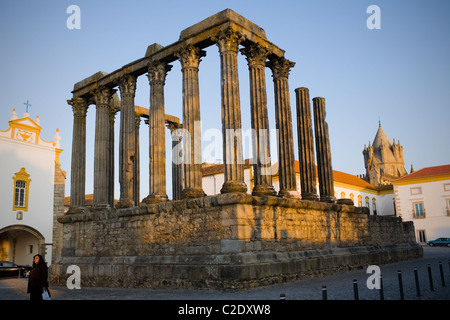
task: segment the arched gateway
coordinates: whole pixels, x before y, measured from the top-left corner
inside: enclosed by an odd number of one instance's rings
[[[82,285],[140,287],[203,287],[216,288],[249,287],[330,272],[339,269],[406,259],[420,255],[422,251],[415,241],[413,223],[403,223],[394,218],[369,216],[365,208],[357,208],[347,201],[336,201],[334,197],[328,129],[325,119],[325,98],[313,98],[317,162],[321,198],[315,196],[314,152],[309,95],[307,88],[297,88],[297,106],[299,158],[301,167],[301,193],[297,190],[295,172],[295,156],[288,77],[294,63],[285,58],[284,51],[268,40],[263,29],[228,8],[182,31],[178,41],[166,47],[155,44],[149,46],[145,56],[109,74],[100,72],[76,84],[69,104],[73,107],[74,115],[70,210],[57,220],[64,225],[59,242],[61,255],[52,264],[52,278],[55,283],[65,284],[67,266],[74,264],[80,266]],[[205,56],[203,48],[217,45],[220,56],[222,130],[225,179],[219,195],[205,196],[202,187],[200,135],[199,131],[200,111],[198,76],[200,59]],[[180,200],[169,200],[166,193],[164,85],[166,75],[175,61],[180,61],[183,81],[183,146],[183,183]],[[147,73],[150,88],[149,133],[149,179],[150,193],[142,204],[137,203],[134,185],[140,178],[136,171],[135,94],[137,77]],[[247,57],[250,77],[250,104],[254,158],[254,186],[250,196],[244,183],[241,126],[241,113],[237,58],[239,51]],[[275,108],[278,150],[280,192],[275,194],[266,157],[271,157],[267,136],[268,127],[266,85],[264,71],[267,66],[271,69],[274,83]],[[115,209],[110,202],[111,151],[110,118],[112,101],[117,86],[120,92],[120,198]],[[86,143],[86,110],[90,104],[96,104],[96,118],[94,166],[94,210],[88,211],[84,208]]]
[[[33,261],[33,256],[36,254],[41,254],[44,258],[46,254],[46,244],[44,236],[40,232],[33,228],[25,225],[13,225],[0,229],[0,261],[11,261],[20,265],[32,265]]]

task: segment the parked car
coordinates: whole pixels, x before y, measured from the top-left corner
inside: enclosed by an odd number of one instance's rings
[[[0,277],[19,276],[19,273],[21,277],[28,277],[30,272],[33,268],[30,266],[21,266],[9,261],[0,261]]]
[[[428,241],[428,245],[433,246],[449,246],[450,248],[450,238],[437,238],[437,239],[430,241]]]

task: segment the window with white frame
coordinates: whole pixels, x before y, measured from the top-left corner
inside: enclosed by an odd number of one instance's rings
[[[26,182],[21,180],[17,180],[19,181],[16,181],[15,190],[15,201],[14,206],[20,208],[25,207],[25,196],[26,186]]]

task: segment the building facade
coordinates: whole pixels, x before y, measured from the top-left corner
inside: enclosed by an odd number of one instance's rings
[[[339,171],[333,170],[334,192],[335,199],[351,199],[356,207],[368,207],[371,215],[395,215],[394,200],[394,196],[392,186],[374,186],[358,176]],[[206,195],[212,195],[220,193],[220,187],[224,180],[223,174],[224,168],[222,164],[203,164],[203,185]],[[250,194],[254,184],[254,168],[250,160],[246,160],[244,167],[244,180],[248,188],[247,192]],[[271,167],[273,185],[276,192],[279,191],[278,162]],[[301,193],[299,161],[295,160],[295,165],[297,188]],[[319,190],[319,182],[317,176],[317,167],[316,169],[316,190]]]
[[[419,243],[425,243],[430,240],[433,240],[439,237],[450,237],[450,165],[443,165],[441,166],[427,167],[416,171],[410,174],[393,181],[396,207],[397,215],[401,216],[404,221],[413,221],[415,226],[416,238]]]
[[[59,131],[58,128],[52,142],[41,139],[41,128],[38,116],[34,121],[27,112],[19,118],[14,109],[7,130],[0,132],[0,161],[2,165],[0,172],[0,260],[12,261],[18,264],[31,265],[33,256],[38,253],[44,256],[47,263],[51,264],[54,226],[57,227],[56,216],[64,213],[64,195],[65,173],[61,168],[59,158],[61,152]]]

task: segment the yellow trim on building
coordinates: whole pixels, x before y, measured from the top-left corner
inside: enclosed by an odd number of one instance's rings
[[[394,180],[393,183],[394,186],[401,185],[419,184],[420,183],[433,182],[446,180],[450,180],[450,174],[446,174],[446,175],[433,176],[425,177],[418,178],[408,179],[397,181]]]
[[[28,211],[29,197],[29,186],[31,181],[30,176],[31,175],[26,172],[26,170],[23,166],[18,173],[17,171],[12,178],[14,182],[13,183],[13,209],[11,210],[15,211],[19,210]],[[16,206],[16,182],[18,181],[24,181],[25,183],[25,193],[24,206],[22,207]]]

